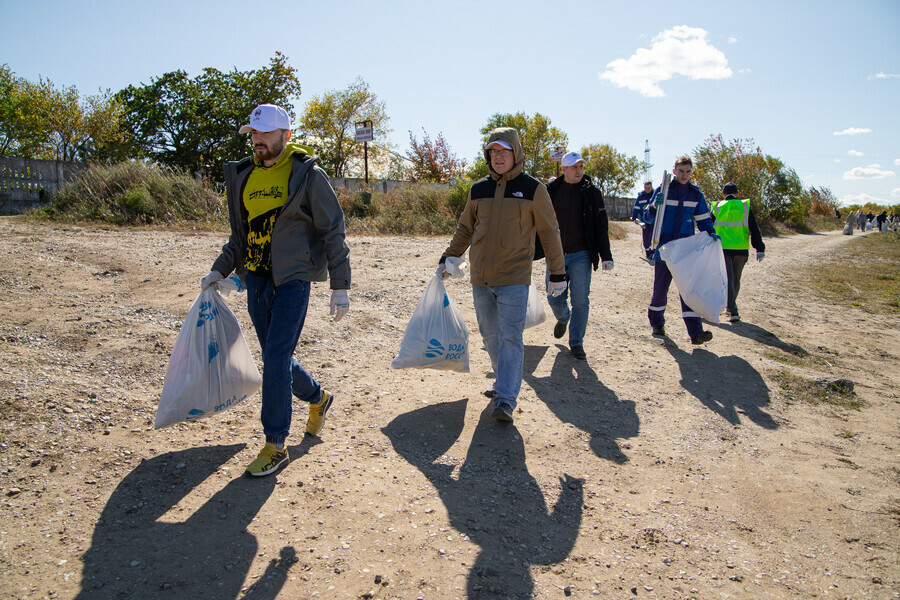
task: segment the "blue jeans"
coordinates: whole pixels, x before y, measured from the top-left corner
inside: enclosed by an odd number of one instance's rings
[[[293,357],[306,317],[310,291],[310,282],[294,280],[275,287],[272,277],[261,277],[248,272],[245,278],[248,297],[248,311],[262,349],[263,372],[261,420],[267,443],[282,444],[289,434],[292,414],[292,394],[305,402],[319,403],[321,395],[321,387]]]
[[[523,337],[529,285],[512,285],[491,287],[474,285],[473,290],[474,303],[479,329],[496,377],[494,387],[496,394],[494,401],[495,407],[505,404],[514,410],[523,377],[524,349]]]
[[[569,323],[569,347],[582,346],[589,316],[589,300],[592,271],[589,251],[581,251],[565,255],[566,273],[569,279],[567,290],[557,297],[547,296],[548,302],[557,321]],[[549,288],[549,270],[545,280],[545,285]],[[571,311],[568,305],[571,297]]]

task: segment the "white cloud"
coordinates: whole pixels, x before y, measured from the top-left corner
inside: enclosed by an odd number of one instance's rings
[[[834,160],[835,163],[840,163],[842,159],[836,158]]]
[[[727,43],[732,44],[736,43],[739,41],[737,37],[732,35],[728,38]]]
[[[894,165],[896,166],[900,166],[900,158],[898,158],[894,160]]]
[[[732,71],[724,54],[707,41],[707,31],[682,25],[662,32],[651,40],[650,48],[640,48],[628,59],[617,59],[607,64],[607,70],[599,74],[600,78],[610,81],[613,85],[635,91],[646,97],[664,97],[665,94],[658,83],[671,79],[674,75],[681,75],[694,80],[705,79],[723,79],[732,77]]]
[[[898,188],[894,188],[891,193],[891,197],[900,198],[900,187],[896,187]]]
[[[837,131],[833,132],[834,136],[850,135],[852,136],[854,135],[867,134],[872,132],[872,130],[868,128],[861,128],[851,127],[841,131]]]
[[[895,176],[895,172],[891,171],[882,170],[879,164],[873,164],[865,167],[856,167],[848,171],[843,174],[843,179],[847,180],[870,179],[878,179]]]
[[[900,78],[900,74],[894,74],[879,72],[873,76],[869,76],[869,79],[883,79]]]
[[[852,149],[848,151],[848,155],[850,156],[861,157],[865,155],[861,152],[854,149]]]

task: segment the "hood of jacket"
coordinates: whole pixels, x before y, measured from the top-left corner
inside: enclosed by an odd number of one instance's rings
[[[493,179],[498,180],[502,178],[509,180],[513,179],[522,172],[524,164],[524,151],[519,138],[518,132],[515,128],[507,127],[500,127],[491,131],[488,139],[484,146],[484,156]],[[491,143],[497,141],[504,141],[512,147],[514,154],[515,164],[510,170],[502,175],[495,172],[492,166],[488,148]]]
[[[314,148],[300,144],[294,141],[288,141],[285,145],[285,150],[276,162],[276,165],[282,164],[292,159],[294,154],[311,156],[314,157]],[[252,158],[254,165],[261,166],[260,162],[254,153]]]

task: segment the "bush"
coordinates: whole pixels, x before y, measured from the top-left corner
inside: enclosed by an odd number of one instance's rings
[[[77,178],[56,192],[50,206],[43,211],[51,218],[59,220],[96,221],[119,225],[171,224],[204,222],[218,227],[228,222],[223,198],[208,185],[174,168],[148,165],[142,162],[124,162],[112,166],[96,165],[79,174]]]
[[[410,185],[401,187],[387,193],[370,191],[354,192],[335,190],[345,215],[347,233],[355,234],[410,235],[452,235],[455,230],[458,216],[450,200],[452,189]]]

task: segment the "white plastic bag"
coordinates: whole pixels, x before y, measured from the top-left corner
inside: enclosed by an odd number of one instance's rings
[[[529,290],[525,323],[525,329],[541,324],[547,320],[547,315],[544,308],[541,295],[532,281]]]
[[[727,303],[727,274],[721,242],[712,239],[705,231],[695,235],[667,242],[659,248],[660,257],[664,260],[670,271],[681,296],[689,308],[710,322],[719,324],[719,314]]]
[[[460,313],[450,300],[440,276],[435,275],[431,280],[410,319],[402,340],[400,351],[391,363],[391,369],[420,367],[465,372],[469,372],[468,331]]]
[[[200,293],[191,308],[178,336],[169,362],[156,416],[155,429],[183,421],[193,421],[235,406],[260,388],[262,380],[239,326],[238,321],[219,293],[212,287]],[[240,289],[231,284],[231,289]]]

